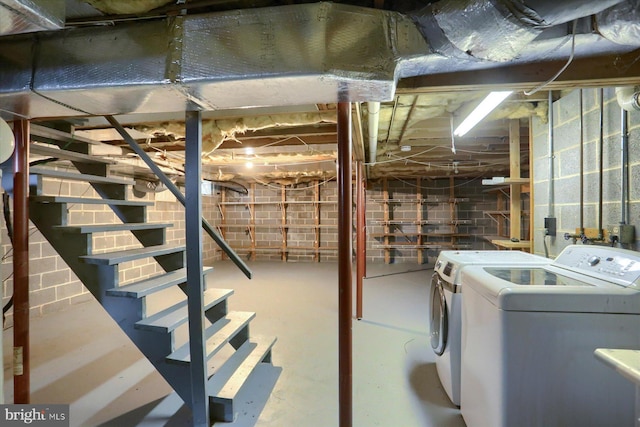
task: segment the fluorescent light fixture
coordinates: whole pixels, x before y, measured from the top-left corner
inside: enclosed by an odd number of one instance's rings
[[[499,91],[495,92],[491,92],[463,121],[454,131],[454,135],[460,137],[464,135],[476,125],[510,95],[513,91]]]

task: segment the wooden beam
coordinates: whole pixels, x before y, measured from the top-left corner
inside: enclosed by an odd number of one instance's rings
[[[509,134],[510,158],[510,179],[521,179],[520,140],[520,128],[518,119],[514,119],[510,121]],[[510,193],[511,193],[510,206],[510,238],[521,239],[521,188],[519,183],[511,184]]]
[[[353,151],[354,161],[359,162],[365,162],[365,153],[363,132],[362,125],[361,104],[355,102],[354,109],[352,114],[353,118]]]
[[[566,60],[557,60],[527,64],[523,64],[479,70],[427,75],[403,79],[398,83],[397,94],[459,91],[508,88],[514,90],[530,90],[551,77],[566,64]],[[628,85],[636,85],[640,76],[640,61],[636,61],[640,53],[640,49],[621,55],[609,55],[596,57],[575,59],[570,65],[557,79],[546,86],[544,90],[555,90],[576,87],[594,87]]]

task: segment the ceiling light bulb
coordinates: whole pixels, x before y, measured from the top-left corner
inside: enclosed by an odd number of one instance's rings
[[[496,92],[491,92],[463,121],[454,131],[454,135],[460,137],[464,135],[469,131],[492,111],[512,93],[512,91],[498,91]]]
[[[247,166],[245,167],[249,169],[253,168],[253,162],[249,161],[247,162],[246,162],[245,166]]]
[[[253,152],[255,152],[253,147],[247,147],[245,148],[245,152],[247,155],[251,155],[255,153]]]
[[[412,147],[409,145],[404,145],[400,146],[400,151],[403,152],[407,152],[411,151]]]

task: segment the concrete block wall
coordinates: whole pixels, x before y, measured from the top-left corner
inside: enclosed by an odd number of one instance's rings
[[[88,300],[93,297],[35,226],[30,222],[29,248],[30,252],[30,297],[31,315],[37,316],[50,312],[60,310],[69,305]],[[128,199],[157,201],[155,205],[147,208],[147,222],[172,223],[173,227],[166,229],[167,244],[184,244],[184,209],[169,192],[155,194],[149,193],[140,198],[130,193]],[[109,207],[98,205],[87,205],[75,204],[68,206],[69,224],[120,223]],[[96,253],[140,247],[139,243],[129,231],[119,233],[94,233],[93,250]],[[90,185],[82,182],[61,182],[60,180],[44,179],[44,194],[93,198],[99,198]],[[2,306],[6,305],[13,292],[11,245],[4,220],[1,227],[2,239],[1,248],[3,257],[0,271],[3,280],[2,297]],[[141,260],[122,264],[119,269],[120,283],[125,284],[163,271],[153,260]],[[203,241],[204,264],[210,263],[220,257],[212,240],[205,234]],[[203,213],[207,217],[216,219],[217,205],[212,197],[203,196]],[[12,325],[12,310],[7,313],[6,327]]]
[[[420,192],[422,199],[430,201],[437,199],[436,203],[427,202],[421,205],[421,220],[433,222],[421,227],[413,224],[403,224],[389,227],[389,232],[402,231],[408,233],[448,233],[453,231],[470,236],[458,238],[457,243],[473,249],[494,249],[482,236],[496,234],[496,224],[488,217],[484,215],[484,210],[495,210],[496,196],[485,192],[480,179],[454,179],[454,197],[469,200],[457,202],[455,206],[456,217],[460,220],[468,220],[470,224],[461,224],[452,229],[449,223],[452,218],[450,199],[450,179],[446,179],[422,180],[419,188],[415,179],[397,180],[388,180],[387,187],[389,198],[401,203],[389,203],[389,216],[391,220],[412,222],[418,219],[417,193]],[[371,183],[367,191],[367,233],[372,234],[384,233],[384,225],[379,223],[384,219],[384,197],[383,182]],[[385,262],[384,237],[367,237],[367,259],[371,262]],[[418,255],[417,249],[408,248],[390,249],[391,258],[393,263],[416,262]],[[450,237],[423,237],[423,244],[434,244],[451,242]],[[433,262],[439,253],[439,249],[424,249],[423,254],[424,262]],[[392,244],[394,240],[401,241],[407,239],[394,237],[388,239]]]
[[[287,250],[286,255],[287,261],[314,261],[315,251],[308,248],[313,248],[316,240],[316,206],[314,202],[318,190],[320,202],[318,208],[320,225],[319,229],[320,261],[337,260],[337,250],[327,250],[331,248],[337,248],[337,193],[335,181],[317,183],[307,183],[293,186],[265,185],[252,185],[247,196],[227,191],[223,205],[225,224],[235,227],[223,227],[225,231],[225,239],[231,247],[243,254],[250,254],[251,235],[248,231],[251,223],[251,206],[254,210],[255,232],[255,259],[268,260],[282,260],[283,230],[285,234]],[[287,203],[282,208],[283,190]],[[283,217],[287,227],[283,228]]]
[[[600,157],[600,89],[582,89],[583,117],[583,194],[584,204],[580,207],[580,89],[565,94],[553,104],[554,129],[553,134],[552,172],[549,166],[549,148],[548,125],[537,118],[533,118],[533,178],[535,207],[533,216],[534,252],[544,255],[544,217],[556,217],[558,237],[546,237],[549,256],[555,256],[573,241],[562,238],[565,233],[574,234],[579,225],[582,211],[584,228],[598,228],[599,223],[600,175],[599,171]],[[620,224],[621,217],[621,110],[617,102],[614,88],[604,88],[603,93],[603,135],[602,224],[604,229],[611,224]],[[628,113],[629,147],[629,201],[626,222],[636,227],[636,241],[627,248],[636,250],[640,249],[640,237],[637,228],[640,224],[640,111]]]

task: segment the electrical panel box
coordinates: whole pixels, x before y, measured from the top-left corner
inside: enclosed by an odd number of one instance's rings
[[[609,236],[618,236],[618,242],[622,244],[627,244],[634,243],[635,239],[635,228],[633,225],[625,224],[619,224],[615,225],[610,225],[608,228]]]
[[[548,218],[544,218],[544,225],[545,231],[546,229],[545,235],[552,236],[556,236],[557,231],[556,226],[556,218],[550,217],[546,217]]]

